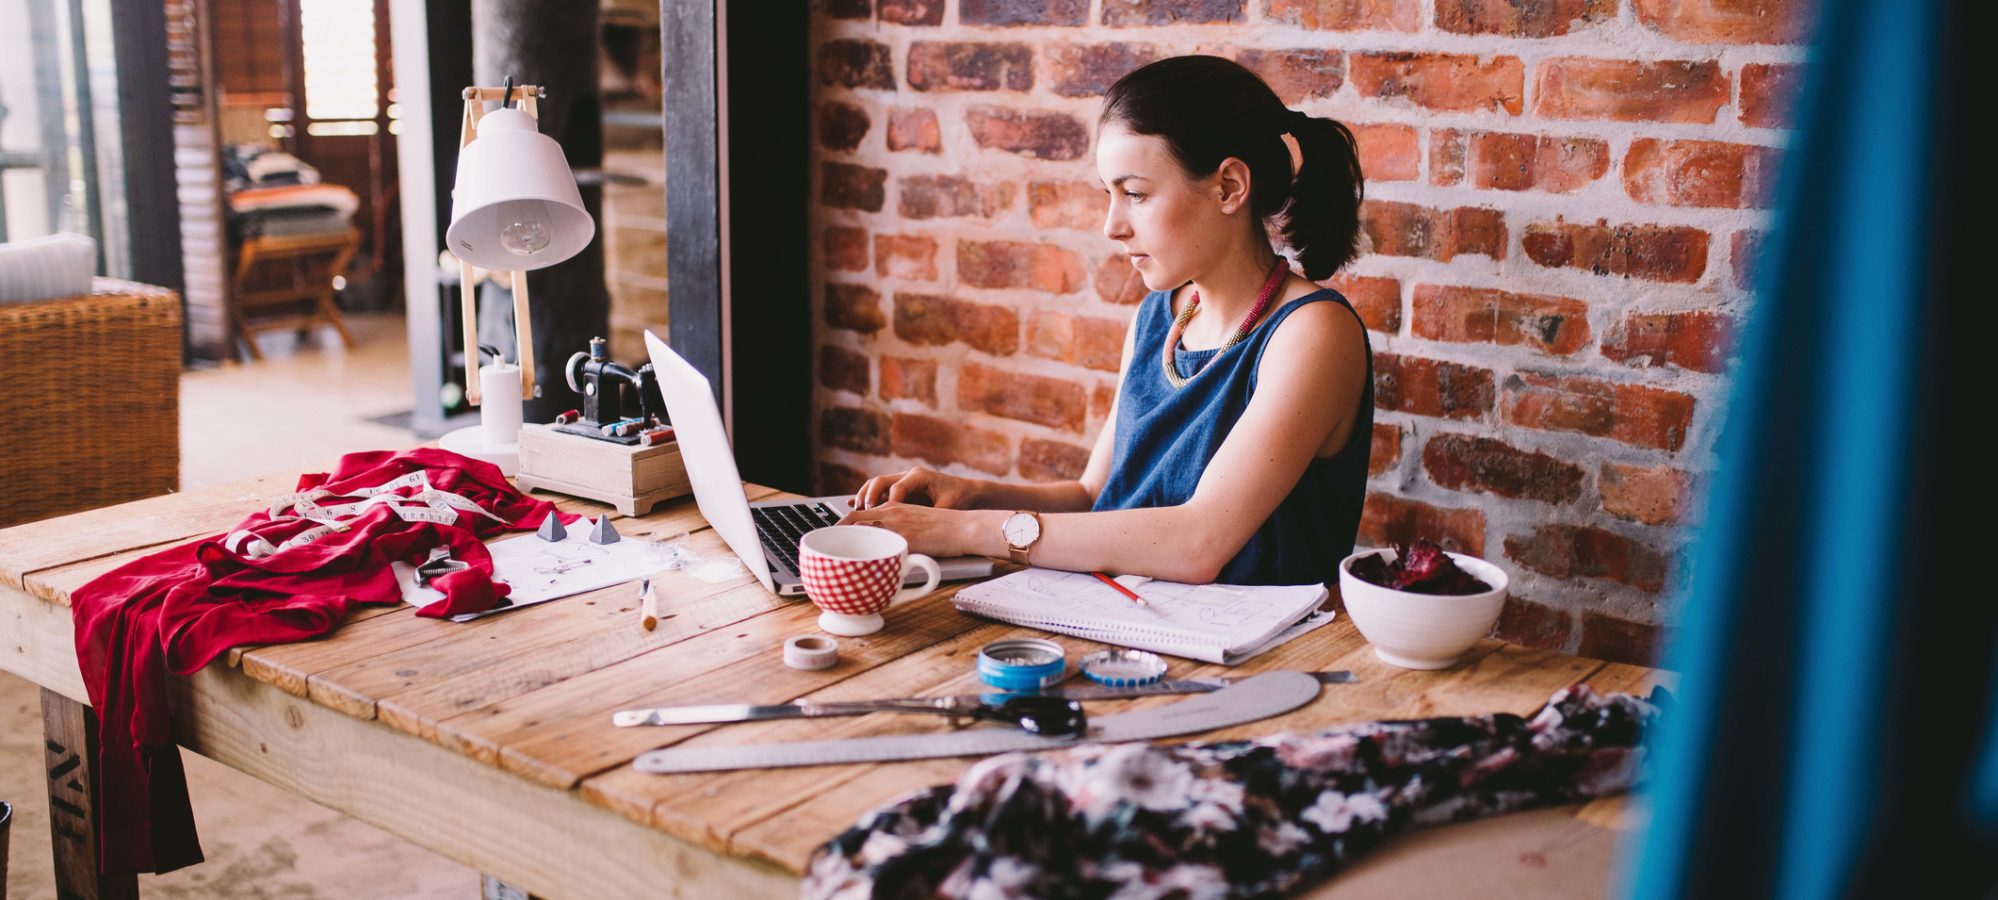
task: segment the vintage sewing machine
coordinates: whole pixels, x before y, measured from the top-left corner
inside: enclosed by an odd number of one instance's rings
[[[650,364],[634,369],[609,359],[606,339],[592,338],[587,352],[574,353],[563,369],[570,388],[585,397],[582,411],[569,411],[549,425],[526,424],[520,432],[520,467],[514,481],[523,490],[545,490],[605,502],[626,516],[644,515],[660,502],[692,492]]]

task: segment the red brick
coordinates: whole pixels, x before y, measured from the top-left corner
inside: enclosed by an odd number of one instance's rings
[[[1529,224],[1521,244],[1525,254],[1536,263],[1546,267],[1580,269],[1599,275],[1610,275],[1664,282],[1693,283],[1705,272],[1708,254],[1709,235],[1700,229],[1689,227],[1624,224],[1611,227],[1602,219],[1593,225],[1555,221]]]
[[[836,226],[827,226],[823,234],[823,249],[828,268],[846,271],[864,271],[869,265],[869,245],[867,232],[861,228]]]
[[[1413,126],[1394,124],[1350,125],[1358,145],[1362,171],[1367,182],[1417,180],[1420,176],[1421,155],[1417,130]]]
[[[820,82],[827,85],[839,84],[849,88],[895,89],[890,49],[886,44],[869,40],[841,39],[828,41],[821,46],[819,74]]]
[[[937,245],[934,239],[925,236],[877,234],[875,238],[874,247],[877,276],[918,280],[935,280],[938,275],[936,260]]]
[[[881,22],[915,26],[935,26],[941,24],[944,14],[945,0],[878,0],[878,16]]]
[[[1511,293],[1503,290],[1422,284],[1414,292],[1412,334],[1426,339],[1458,343],[1489,343],[1503,346],[1524,345],[1552,355],[1569,355],[1589,345],[1591,339],[1586,302],[1563,297]]]
[[[1089,4],[1088,0],[960,0],[959,23],[966,25],[1015,26],[1022,25],[1082,25],[1086,23]]]
[[[1671,141],[1643,138],[1634,140],[1624,158],[1623,181],[1627,195],[1640,202],[1660,205],[1733,208],[1768,208],[1781,152],[1773,148],[1711,141],[1687,140]]]
[[[1517,0],[1438,0],[1436,7],[1436,24],[1441,30],[1461,34],[1484,34],[1518,38],[1538,38],[1565,35],[1615,17],[1617,0],[1544,0],[1540,2],[1521,2]]]
[[[887,148],[892,152],[914,151],[934,154],[943,151],[939,123],[933,110],[926,108],[897,108],[891,110],[888,131],[886,137]]]
[[[1506,556],[1536,572],[1560,579],[1590,577],[1611,579],[1654,594],[1664,588],[1667,566],[1665,557],[1649,546],[1610,531],[1589,526],[1557,524],[1540,526],[1529,535],[1508,535],[1504,542]]]
[[[835,101],[821,102],[818,124],[818,134],[821,145],[833,150],[850,151],[856,149],[870,129],[872,122],[866,111],[857,106]]]
[[[1567,611],[1550,607],[1518,596],[1509,590],[1499,617],[1492,632],[1493,637],[1530,648],[1558,651],[1564,649],[1573,630],[1573,614]]]
[[[1481,420],[1493,408],[1495,393],[1493,373],[1490,369],[1437,360],[1378,352],[1374,356],[1375,404],[1382,409],[1465,420]]]
[[[1402,312],[1399,281],[1391,277],[1358,276],[1345,274],[1336,276],[1325,283],[1345,296],[1368,329],[1391,335],[1399,334],[1402,321]]]
[[[893,417],[891,432],[893,451],[897,456],[924,460],[939,466],[959,463],[999,475],[1005,474],[1013,468],[1010,441],[1003,433],[971,426],[959,421],[908,413],[896,413]]]
[[[1688,43],[1783,44],[1801,43],[1809,37],[1810,12],[1816,4],[1805,0],[1633,0],[1636,18],[1643,25],[1668,37]]]
[[[1634,366],[1659,366],[1672,365],[1695,371],[1717,373],[1725,371],[1736,325],[1735,318],[1712,310],[1667,313],[1627,313],[1605,338],[1600,350],[1606,358]]]
[[[1745,124],[1759,127],[1782,128],[1789,124],[1794,103],[1803,78],[1803,66],[1795,64],[1758,64],[1743,65],[1740,75],[1739,119]]]
[[[828,282],[825,287],[825,317],[828,327],[868,333],[877,332],[886,325],[886,318],[881,309],[879,293],[867,285],[834,283]]]
[[[966,122],[975,141],[982,148],[1002,150],[1035,159],[1066,160],[1079,159],[1087,153],[1090,145],[1088,128],[1070,113],[981,106],[966,110]]]
[[[883,355],[880,359],[880,372],[879,393],[883,400],[913,399],[932,407],[937,405],[936,380],[938,366],[936,361]]]
[[[1080,181],[1031,181],[1026,192],[1030,217],[1035,228],[1064,228],[1095,231],[1103,226],[1108,206],[1108,195],[1093,183]]]
[[[869,19],[873,15],[872,0],[826,0],[825,11],[830,17],[838,19]]]
[[[1578,652],[1581,656],[1647,667],[1660,663],[1665,638],[1664,629],[1657,624],[1639,623],[1586,610],[1581,613],[1582,633]]]
[[[990,354],[1004,356],[1016,352],[1019,346],[1019,324],[1017,312],[1011,307],[968,302],[946,297],[897,292],[895,296],[894,330],[897,336],[910,343],[924,345],[942,345],[958,341]]]
[[[1086,44],[1057,42],[1046,45],[1043,49],[1051,91],[1062,97],[1079,97],[1102,96],[1114,82],[1125,74],[1159,58],[1161,53],[1153,43],[1117,42]]]
[[[1397,425],[1376,422],[1372,427],[1369,462],[1369,476],[1378,476],[1394,469],[1400,463],[1402,448],[1402,429]]]
[[[1148,293],[1148,289],[1136,269],[1131,264],[1126,254],[1113,254],[1106,257],[1099,263],[1093,279],[1094,288],[1098,296],[1107,302],[1122,305],[1135,305],[1141,302]]]
[[[960,408],[1081,433],[1089,401],[1084,386],[1077,382],[1015,372],[968,362],[959,372],[957,399]]]
[[[1526,134],[1478,133],[1470,137],[1468,154],[1473,186],[1480,188],[1504,190],[1537,190],[1556,193],[1572,192],[1600,179],[1609,169],[1609,151],[1607,143],[1601,140]]]
[[[820,437],[825,444],[862,453],[885,454],[889,452],[888,429],[888,417],[877,411],[835,406],[822,409],[820,424]]]
[[[1385,30],[1412,32],[1419,29],[1424,11],[1419,0],[1264,0],[1265,17],[1315,30],[1355,31],[1360,30]]]
[[[1729,81],[1716,61],[1638,61],[1571,57],[1550,59],[1539,64],[1536,71],[1536,116],[1558,119],[1604,119],[1620,121],[1646,121],[1713,124],[1718,110],[1729,100]]]
[[[910,87],[918,91],[1027,91],[1033,87],[1033,51],[1030,45],[1018,43],[944,42],[916,41],[908,49],[907,78]]]
[[[1091,452],[1087,449],[1067,443],[1031,438],[1022,440],[1018,459],[1019,475],[1031,481],[1057,481],[1078,479],[1084,472]]]
[[[1453,186],[1462,182],[1467,169],[1467,135],[1461,131],[1444,129],[1431,131],[1430,171],[1432,185]]]
[[[1090,418],[1094,420],[1100,420],[1108,416],[1116,398],[1116,387],[1106,384],[1097,384],[1091,388],[1090,405]]]
[[[1361,226],[1371,244],[1371,252],[1387,255],[1419,257],[1447,261],[1460,254],[1477,253],[1502,261],[1506,252],[1506,226],[1499,210],[1465,207],[1445,210],[1392,201],[1369,200],[1362,203]]]
[[[822,163],[821,186],[821,203],[827,206],[879,212],[885,203],[885,183],[887,172],[883,169],[827,161]]]
[[[1001,289],[1008,288],[1028,289],[1060,294],[1076,291],[1084,285],[1085,273],[1081,257],[1071,251],[1055,245],[1005,241],[982,241],[960,240],[957,247],[957,274],[965,284],[977,287]]]
[[[1243,49],[1237,52],[1235,61],[1259,75],[1271,87],[1286,106],[1295,106],[1308,98],[1332,96],[1344,82],[1345,59],[1342,51],[1312,48],[1280,50]]]
[[[1102,0],[1101,24],[1112,27],[1138,25],[1178,25],[1243,21],[1246,0]]]
[[[1500,56],[1483,62],[1478,56],[1434,53],[1395,52],[1354,54],[1351,75],[1356,90],[1363,98],[1403,100],[1425,108],[1450,111],[1501,110],[1510,115],[1519,115],[1523,106],[1524,68],[1518,57]]]
[[[826,387],[864,395],[869,391],[871,379],[870,360],[867,355],[832,345],[821,346],[819,361],[819,382]]]
[[[1119,368],[1127,323],[1119,320],[1074,315],[1061,312],[1035,311],[1028,321],[1027,353],[1101,371],[1116,372]]]
[[[964,177],[949,175],[913,175],[901,179],[898,195],[898,212],[905,219],[926,219],[944,217],[974,217],[991,218],[1011,208],[1014,183],[1005,181],[982,185]]]
[[[1474,508],[1443,508],[1381,492],[1371,492],[1367,495],[1358,532],[1359,544],[1372,546],[1406,545],[1418,539],[1428,539],[1449,550],[1480,557],[1484,555],[1486,524],[1484,511]]]
[[[1423,449],[1423,467],[1433,484],[1454,490],[1479,492],[1517,499],[1526,499],[1558,504],[1572,502],[1580,497],[1584,473],[1581,468],[1541,452],[1524,450],[1497,440],[1470,435],[1444,433],[1432,437]]]
[[[1734,286],[1744,290],[1752,290],[1756,287],[1754,280],[1762,248],[1764,231],[1748,229],[1735,232],[1731,237],[1730,254],[1732,265],[1732,277]]]
[[[1619,517],[1651,525],[1669,525],[1685,522],[1691,498],[1691,479],[1687,472],[1666,466],[1646,467],[1604,462],[1599,473],[1599,490],[1604,510]]]
[[[1508,424],[1538,429],[1577,432],[1628,444],[1676,451],[1683,447],[1695,404],[1693,396],[1674,391],[1631,384],[1619,384],[1590,378],[1519,372],[1507,380],[1501,405],[1502,416]]]
[[[814,489],[815,493],[823,495],[840,495],[857,493],[869,476],[865,473],[847,466],[821,461],[818,466],[818,474]]]

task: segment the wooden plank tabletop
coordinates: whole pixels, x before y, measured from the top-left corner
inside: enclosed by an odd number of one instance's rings
[[[984,642],[1033,632],[959,613],[948,602],[955,585],[893,611],[884,632],[842,640],[839,665],[816,673],[787,668],[779,657],[785,638],[816,631],[814,606],[770,595],[746,573],[716,583],[669,571],[654,578],[662,620],[654,632],[638,626],[636,585],[626,584],[463,624],[416,618],[409,607],[370,609],[324,639],[289,645],[241,649],[227,660],[248,678],[370,726],[385,741],[413,738],[513,777],[561,793],[716,854],[762,860],[797,874],[818,845],[891,797],[953,778],[974,760],[944,760],[660,776],[641,774],[628,765],[641,752],[667,745],[711,746],[944,729],[944,721],[885,714],[840,720],[626,729],[611,726],[611,712],[629,707],[691,703],[833,700],[976,691],[972,660]],[[1382,664],[1343,615],[1335,623],[1233,669],[1172,659],[1175,678],[1279,670],[1353,669],[1359,683],[1326,687],[1315,702],[1284,716],[1185,739],[1233,739],[1384,718],[1533,711],[1562,685],[1589,681],[1604,690],[1642,690],[1659,678],[1654,671],[1484,640],[1451,670],[1419,673]],[[64,605],[69,591],[122,562],[179,541],[220,532],[296,483],[290,475],[257,478],[0,531],[0,584]],[[730,552],[688,499],[617,525],[628,539],[684,538],[695,552],[725,557]],[[1095,716],[1175,701],[1157,697],[1092,706]],[[610,512],[597,504],[557,498],[566,510],[595,515]],[[1059,636],[1073,658],[1101,645]],[[790,496],[751,486],[751,498]]]

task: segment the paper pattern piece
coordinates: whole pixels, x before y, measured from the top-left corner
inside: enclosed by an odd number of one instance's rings
[[[1118,580],[1142,595],[1149,606],[1139,607],[1089,574],[1033,568],[962,589],[953,599],[959,609],[989,618],[1108,643],[1232,665],[1329,622],[1334,617],[1330,611],[1314,612],[1329,594],[1324,585],[1270,586],[1197,585],[1152,580],[1137,582]]]
[[[531,534],[489,543],[495,578],[512,586],[507,605],[489,611],[451,616],[451,621],[465,621],[654,575],[668,566],[669,549],[645,540],[623,540],[609,544],[594,543],[582,529],[571,529],[560,541],[549,541]],[[414,568],[400,562],[393,565],[405,602],[422,607],[443,598],[439,591],[415,585]]]

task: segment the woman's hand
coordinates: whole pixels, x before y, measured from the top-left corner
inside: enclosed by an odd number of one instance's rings
[[[998,521],[986,522],[982,520],[1006,514],[989,511],[966,511],[890,502],[869,509],[850,512],[839,521],[839,525],[863,525],[883,527],[900,534],[908,540],[912,552],[939,557],[986,554],[989,548],[977,538],[986,532],[995,537],[1000,531]]]
[[[855,495],[854,509],[863,510],[889,503],[917,504],[943,509],[968,509],[975,503],[978,485],[973,480],[950,475],[919,466],[905,471],[870,478]]]

